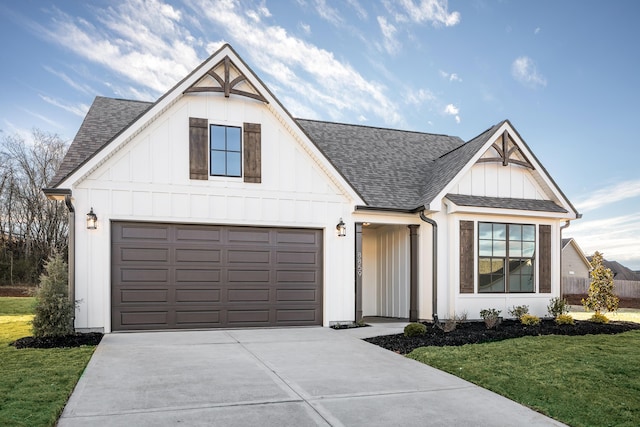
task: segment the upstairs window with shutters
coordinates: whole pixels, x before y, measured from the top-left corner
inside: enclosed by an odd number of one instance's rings
[[[241,157],[242,151],[241,128],[217,125],[210,125],[210,175],[215,176],[242,177],[242,166]]]
[[[244,123],[242,128],[215,124],[209,124],[207,119],[189,118],[189,167],[190,179],[199,180],[208,180],[209,176],[228,177],[242,177],[245,183],[261,183],[261,125],[253,123]]]

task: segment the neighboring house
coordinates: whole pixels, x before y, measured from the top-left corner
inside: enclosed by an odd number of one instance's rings
[[[271,92],[229,45],[225,45],[154,103],[96,97],[49,189],[44,190],[49,197],[65,201],[70,211],[70,263],[72,291],[79,302],[75,320],[78,330],[122,330],[301,325],[325,325],[376,316],[418,319],[448,318],[464,312],[476,319],[483,307],[507,311],[509,306],[528,304],[532,313],[543,315],[550,298],[560,295],[560,247],[562,226],[580,216],[508,120],[498,123],[466,143],[457,137],[293,118]],[[88,213],[97,215],[97,229],[84,221],[94,219]]]
[[[584,253],[577,243],[574,238],[566,238],[562,240],[562,277],[578,278],[583,279],[589,279],[590,277],[591,266],[588,258],[584,254]]]
[[[640,275],[636,272],[625,266],[616,261],[609,261],[603,258],[603,266],[610,269],[614,275],[614,279],[620,281],[640,281]],[[591,256],[587,257],[587,258],[590,263],[592,257]]]

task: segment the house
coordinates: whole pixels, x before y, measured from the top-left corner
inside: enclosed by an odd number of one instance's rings
[[[562,278],[569,277],[589,280],[590,276],[591,266],[589,261],[575,239],[571,238],[562,238],[562,253],[561,257],[562,265]]]
[[[464,312],[474,319],[484,307],[506,311],[513,305],[529,305],[531,313],[544,314],[550,298],[560,295],[561,228],[580,216],[509,121],[499,122],[466,143],[457,137],[293,118],[268,88],[230,46],[226,44],[154,103],[96,97],[55,177],[45,195],[65,202],[70,212],[70,279],[73,298],[79,301],[75,319],[76,329],[103,331],[306,325],[321,325],[357,321],[364,315],[417,319],[445,319]]]

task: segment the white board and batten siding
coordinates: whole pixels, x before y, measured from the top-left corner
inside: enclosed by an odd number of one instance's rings
[[[336,237],[335,226],[341,217],[350,223],[353,201],[309,154],[296,136],[282,125],[282,121],[264,103],[242,98],[227,99],[219,96],[184,96],[165,110],[162,115],[143,129],[72,188],[78,212],[88,212],[92,206],[98,216],[99,229],[76,234],[76,297],[80,302],[76,322],[78,329],[103,329],[110,332],[110,261],[110,221],[151,221],[155,222],[311,228],[323,229],[324,259],[324,325],[333,320],[353,319],[354,301],[352,285],[354,234],[341,238]],[[189,179],[189,117],[207,118],[209,123],[240,127],[245,123],[260,123],[262,132],[262,183],[246,183],[240,178],[213,177],[201,181]],[[85,228],[83,215],[76,215],[76,228]]]

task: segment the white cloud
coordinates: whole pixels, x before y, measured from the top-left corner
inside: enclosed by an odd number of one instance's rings
[[[522,56],[513,61],[511,68],[512,76],[519,82],[531,87],[546,86],[547,82],[545,77],[538,72],[537,67],[533,60],[526,56]]]
[[[598,189],[581,198],[575,203],[575,207],[580,211],[584,212],[594,210],[608,205],[613,203],[632,198],[640,197],[640,180],[630,180],[628,181],[620,182],[604,188]]]
[[[440,76],[447,80],[451,82],[462,82],[462,80],[458,75],[457,73],[449,73],[445,71],[441,70],[439,72]]]
[[[327,4],[326,0],[315,0],[315,9],[319,16],[332,24],[338,26],[342,24],[343,20],[339,11],[333,8]]]
[[[380,83],[367,80],[347,63],[337,60],[332,53],[291,35],[282,27],[261,23],[257,25],[247,20],[240,10],[237,2],[228,1],[225,6],[214,9],[207,7],[207,1],[195,0],[194,9],[203,11],[210,24],[222,27],[232,42],[242,46],[248,53],[248,62],[268,75],[291,96],[295,96],[304,101],[308,108],[322,110],[333,119],[339,120],[344,112],[357,112],[361,114],[372,114],[382,119],[389,124],[397,124],[403,122],[397,105],[388,98],[385,93],[386,88]]]
[[[445,114],[454,116],[456,121],[456,123],[460,123],[461,119],[459,115],[459,108],[452,104],[447,104],[444,110]]]
[[[85,94],[93,95],[97,92],[89,86],[85,84],[79,84],[73,79],[66,75],[65,73],[57,71],[52,68],[48,66],[43,67],[45,70],[59,78],[71,87],[76,90]]]
[[[389,11],[393,14],[397,22],[413,22],[417,23],[428,22],[436,25],[454,26],[460,22],[460,12],[448,12],[448,0],[419,0],[417,4],[412,0],[401,0],[397,1],[385,0],[384,4]],[[397,5],[400,10],[395,9]]]
[[[414,105],[419,105],[425,102],[432,102],[436,101],[437,97],[433,93],[433,92],[427,89],[420,89],[416,91],[411,91],[405,95],[405,99],[407,104]]]
[[[48,37],[79,55],[116,72],[138,84],[152,89],[158,94],[164,92],[200,62],[194,46],[200,44],[180,22],[182,18],[181,12],[168,5],[155,0],[150,1],[132,0],[106,9],[96,10],[96,18],[102,26],[97,27],[83,19],[76,19],[60,11],[49,29],[45,30]]]
[[[84,118],[89,110],[89,106],[85,104],[71,105],[66,104],[63,102],[45,95],[39,94],[40,98],[46,102],[57,107],[69,112],[79,117]]]
[[[311,34],[311,28],[309,24],[301,23],[299,23],[298,26],[303,32],[304,34],[309,35]]]
[[[540,27],[536,27],[534,31],[534,35],[536,35],[540,33],[541,29]]]
[[[393,25],[387,22],[386,18],[378,15],[377,20],[384,38],[384,47],[387,53],[394,55],[400,48],[400,44],[395,37],[396,29]]]
[[[359,0],[347,0],[347,2],[356,12],[358,16],[361,20],[366,20],[368,17],[367,11],[362,7],[358,1]]]
[[[596,251],[602,252],[606,259],[619,262],[633,269],[640,269],[640,228],[640,212],[611,218],[590,220],[583,219],[573,222],[569,228],[564,232],[563,237],[573,237],[588,257]]]

